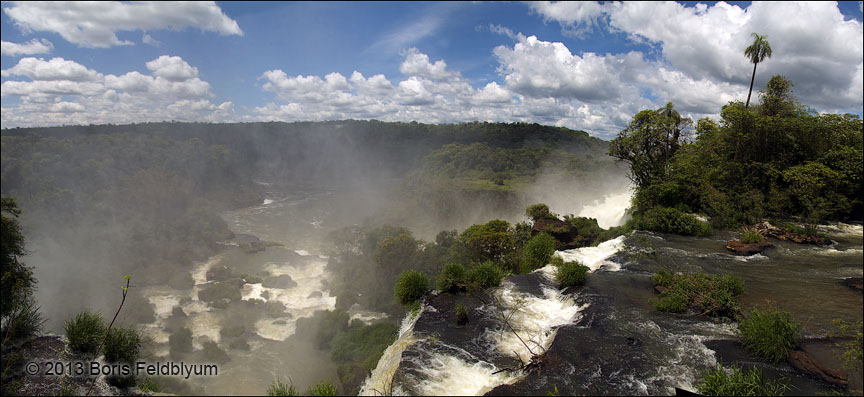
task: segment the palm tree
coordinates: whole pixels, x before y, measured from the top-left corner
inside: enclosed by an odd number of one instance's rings
[[[765,36],[760,35],[754,32],[751,36],[754,38],[754,42],[744,50],[745,56],[747,56],[754,65],[747,101],[745,105],[745,108],[749,106],[749,102],[751,97],[755,76],[756,67],[758,63],[763,61],[766,57],[770,58],[772,55],[772,50]]]

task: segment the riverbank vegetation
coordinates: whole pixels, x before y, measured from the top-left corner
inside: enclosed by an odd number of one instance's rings
[[[662,270],[654,274],[653,279],[655,290],[659,291],[659,296],[653,303],[656,310],[677,313],[681,313],[690,309],[700,314],[715,317],[735,318],[740,312],[740,308],[737,297],[744,292],[744,281],[739,277],[732,275],[726,275],[718,276],[701,273],[681,274]]]
[[[781,396],[789,389],[789,385],[782,379],[774,381],[766,380],[759,368],[754,366],[746,370],[736,366],[727,370],[720,365],[703,373],[702,380],[697,387],[699,394],[707,396]]]
[[[769,217],[792,220],[812,224],[822,221],[860,219],[864,216],[862,181],[862,120],[856,115],[820,114],[799,103],[793,93],[793,83],[782,76],[773,76],[759,94],[760,103],[751,107],[735,100],[722,108],[720,120],[702,119],[695,123],[679,114],[672,103],[656,110],[645,110],[637,114],[626,128],[610,144],[610,154],[629,165],[629,174],[636,187],[633,203],[633,220],[635,228],[699,236],[707,230],[689,213],[705,214],[714,227],[736,227],[755,223]]]
[[[794,347],[801,335],[801,325],[795,322],[790,313],[769,308],[763,309],[754,308],[748,313],[744,317],[738,324],[738,332],[745,347],[750,353],[772,362],[780,362],[786,359],[789,349]]]

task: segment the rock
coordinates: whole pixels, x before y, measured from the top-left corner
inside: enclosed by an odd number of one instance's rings
[[[727,242],[726,248],[730,250],[737,255],[752,255],[757,254],[762,252],[768,248],[773,247],[773,244],[766,240],[764,240],[758,243],[752,243],[746,244],[738,240],[733,240]]]
[[[664,286],[660,285],[658,285],[654,287],[655,292],[659,294],[661,294],[667,290],[668,290],[668,288]]]
[[[864,279],[860,277],[852,277],[843,279],[842,283],[846,286],[860,292],[864,292],[864,289],[862,289],[864,283]]]
[[[323,295],[321,291],[315,291],[308,295],[307,298],[307,299],[316,298],[321,298]]]
[[[239,243],[238,245],[240,249],[244,250],[244,252],[248,254],[252,254],[266,250],[266,245],[260,241],[251,241],[247,242]]]
[[[822,237],[810,235],[806,235],[784,230],[772,225],[768,222],[763,222],[753,226],[754,229],[762,235],[766,237],[772,237],[777,239],[799,243],[823,245],[827,243],[826,239]]]
[[[284,274],[277,276],[270,276],[263,280],[262,286],[268,288],[273,288],[286,289],[296,287],[297,283],[293,281],[290,275]]]
[[[829,368],[817,360],[811,355],[801,350],[791,350],[787,357],[788,362],[797,370],[801,372],[824,382],[840,388],[847,388],[847,378],[845,374],[835,369]]]

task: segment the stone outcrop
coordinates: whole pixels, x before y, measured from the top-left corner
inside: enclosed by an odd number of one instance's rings
[[[846,286],[859,292],[864,292],[864,280],[860,277],[851,277],[843,279],[842,283]]]
[[[532,227],[532,236],[544,232],[549,234],[556,239],[556,250],[566,250],[588,246],[593,242],[596,236],[584,236],[580,235],[577,229],[565,221],[555,218],[548,218],[535,221]]]
[[[781,240],[790,241],[797,243],[822,245],[827,243],[825,238],[817,236],[800,234],[789,231],[787,231],[772,225],[768,222],[763,222],[753,226],[753,228],[763,236],[776,238]]]
[[[726,248],[730,250],[737,255],[752,255],[757,254],[762,252],[768,248],[773,247],[773,244],[766,240],[756,243],[744,243],[738,240],[727,241]]]
[[[791,350],[787,357],[788,362],[797,370],[801,372],[824,382],[840,388],[847,388],[847,378],[845,374],[835,369],[826,366],[817,360],[807,352],[800,350]]]

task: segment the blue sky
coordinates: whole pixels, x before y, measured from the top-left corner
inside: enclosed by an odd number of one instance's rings
[[[753,31],[767,35],[775,55],[757,67],[757,87],[775,73],[789,76],[802,102],[824,112],[862,112],[862,15],[860,2],[820,3],[641,3],[331,2],[112,3],[3,3],[0,24],[2,35],[2,127],[159,121],[230,121],[368,119],[432,122],[493,121],[525,121],[579,128],[606,139],[622,128],[637,111],[671,102],[692,118],[715,117],[725,102],[746,98],[752,64],[742,55]]]

